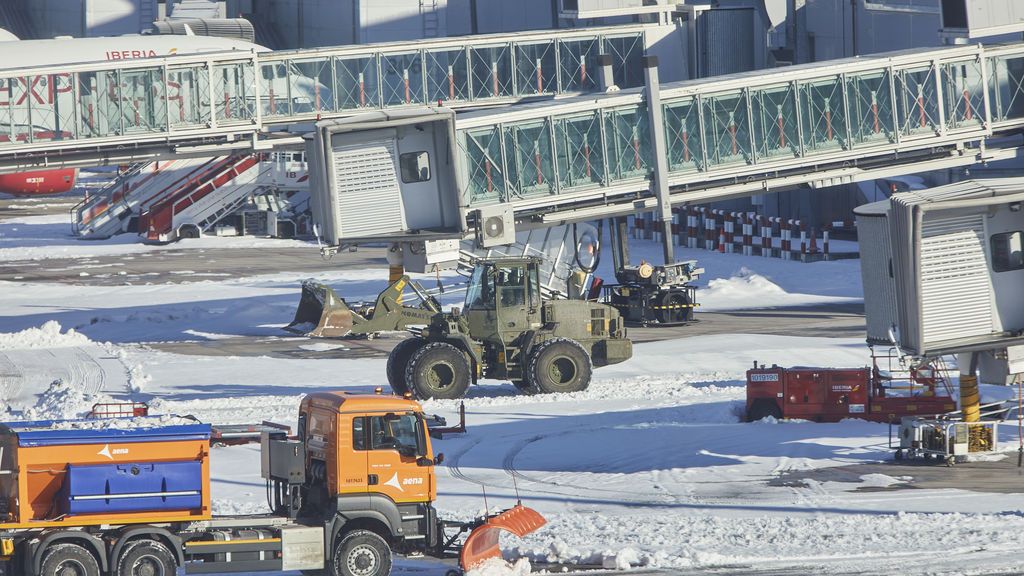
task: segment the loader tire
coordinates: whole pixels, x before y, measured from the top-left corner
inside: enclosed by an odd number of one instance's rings
[[[177,569],[176,561],[170,550],[163,544],[157,541],[145,539],[132,542],[128,544],[117,561],[117,566],[114,576],[175,576]]]
[[[339,540],[334,549],[328,572],[329,576],[388,576],[391,571],[392,560],[390,547],[385,539],[376,533],[369,530],[356,529],[346,534]]]
[[[406,377],[406,369],[413,354],[425,345],[425,341],[417,337],[404,339],[393,349],[389,355],[386,367],[387,378],[391,388],[395,394],[401,396],[410,391]]]
[[[42,561],[39,576],[100,576],[100,568],[97,560],[91,553],[81,546],[69,543],[61,543],[51,546],[46,552]]]
[[[771,416],[777,419],[782,419],[782,412],[777,403],[766,399],[758,399],[753,402],[748,412],[747,417],[747,422],[754,422],[762,419],[766,417]]]
[[[454,345],[444,342],[434,342],[424,345],[412,355],[405,369],[405,380],[413,394],[420,399],[454,399],[463,397],[470,384],[471,368],[465,353]]]
[[[573,340],[565,338],[556,338],[544,342],[537,346],[530,354],[526,374],[526,392],[531,393],[563,393],[583,391],[589,386],[592,374],[592,363],[589,355],[580,344]]]

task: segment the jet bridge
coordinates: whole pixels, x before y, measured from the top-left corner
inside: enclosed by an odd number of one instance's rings
[[[408,205],[409,195],[396,193],[378,200],[360,196],[359,210],[390,215],[396,222],[377,225],[373,240],[414,241],[436,234],[479,239],[484,246],[508,243],[518,230],[620,215],[672,205],[710,201],[800,186],[822,187],[861,180],[972,164],[1016,156],[1024,123],[1024,43],[996,47],[962,46],[901,52],[692,81],[462,113],[444,120],[455,124],[435,134],[454,134],[455,146],[437,140],[437,153],[454,149],[450,165],[443,156],[446,183],[437,189],[441,213],[430,216]],[[331,243],[356,243],[366,240],[365,232],[333,228],[327,238]],[[353,209],[334,197],[324,200],[332,215]],[[418,226],[398,221],[399,213],[423,217]],[[395,177],[403,161],[393,154],[389,169]],[[654,184],[659,181],[667,185],[664,199]],[[425,110],[423,115],[441,117],[438,110]]]

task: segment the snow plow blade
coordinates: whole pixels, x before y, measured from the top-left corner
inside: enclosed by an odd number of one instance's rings
[[[512,508],[495,516],[489,518],[481,525],[473,529],[463,545],[460,555],[460,565],[463,570],[469,570],[489,558],[501,558],[501,552],[499,546],[499,536],[502,530],[512,533],[521,538],[535,531],[546,524],[546,520],[537,512],[518,503]]]
[[[307,280],[302,283],[302,290],[299,306],[291,323],[284,329],[289,331],[313,337],[342,337],[347,335],[352,331],[353,321],[353,313],[344,300],[336,295],[330,287],[313,281]]]
[[[285,330],[313,337],[324,337],[333,338],[372,334],[380,332],[405,330],[409,325],[428,325],[431,317],[441,310],[440,304],[425,292],[407,276],[403,276],[380,293],[374,305],[359,305],[354,309],[328,286],[309,280],[303,282],[299,306],[292,322]],[[419,306],[403,306],[402,301],[403,292],[408,286],[419,299]]]

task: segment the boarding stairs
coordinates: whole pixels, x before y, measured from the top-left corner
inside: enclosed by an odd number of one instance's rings
[[[170,242],[182,237],[196,237],[209,230],[220,220],[250,200],[251,195],[257,192],[264,186],[273,169],[271,163],[261,163],[261,154],[241,154],[221,158],[202,174],[184,185],[145,212],[140,219],[140,234],[149,242]]]
[[[101,239],[131,231],[133,222],[139,215],[164,198],[166,194],[173,192],[207,169],[218,158],[180,158],[171,160],[136,164],[95,193],[90,194],[72,209],[72,231],[75,236],[85,239]]]

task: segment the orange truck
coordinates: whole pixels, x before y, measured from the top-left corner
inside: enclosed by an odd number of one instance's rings
[[[261,472],[267,483],[268,515],[214,516],[211,509],[209,425],[158,417],[106,420],[0,423],[0,573],[6,576],[173,576],[181,567],[185,574],[292,571],[329,576],[384,576],[390,573],[393,553],[456,559],[463,570],[499,554],[498,537],[502,530],[524,537],[546,523],[538,513],[521,505],[465,524],[441,520],[432,504],[436,497],[435,467],[444,455],[433,456],[426,418],[417,402],[392,396],[323,392],[307,395],[300,404],[297,437],[265,433],[261,439]]]

